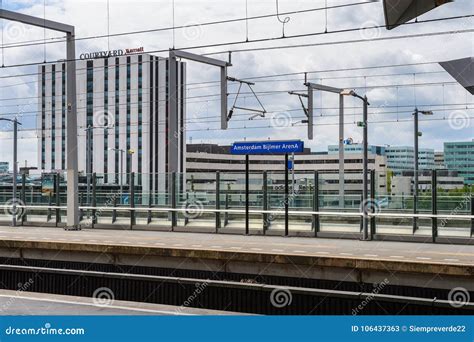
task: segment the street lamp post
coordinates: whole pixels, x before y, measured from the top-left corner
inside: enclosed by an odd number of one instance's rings
[[[13,123],[13,177],[12,182],[13,180],[12,203],[12,226],[16,226],[16,215],[17,207],[16,209],[17,199],[16,195],[17,189],[17,163],[18,165],[17,158],[17,142],[18,138],[17,136],[18,128],[18,124],[22,125],[18,121],[16,117],[14,119],[0,118],[0,121],[7,121]]]
[[[338,143],[339,149],[339,206],[342,210],[345,204],[344,193],[344,171],[345,167],[344,162],[344,143],[343,145],[344,137],[344,96],[354,96],[354,91],[346,89],[337,88],[320,84],[311,83],[305,81],[305,85],[308,90],[308,94],[304,97],[308,97],[308,109],[304,111],[309,119],[305,121],[308,125],[308,134],[310,140],[313,136],[313,102],[313,90],[317,90],[339,94],[339,141]],[[290,94],[294,94],[299,96],[301,101],[302,94],[298,94],[294,92],[290,92]]]
[[[414,180],[413,203],[413,210],[414,214],[417,214],[418,187],[419,179],[419,173],[418,175],[419,167],[419,146],[418,141],[421,133],[418,128],[418,117],[420,113],[424,115],[433,115],[433,111],[420,111],[416,107],[413,114],[414,116]],[[413,234],[417,229],[417,218],[413,216]]]
[[[363,128],[363,180],[362,201],[361,208],[363,212],[362,219],[362,231],[363,233],[362,240],[369,240],[372,238],[369,234],[368,227],[368,211],[369,207],[368,198],[368,106],[370,105],[368,101],[367,96],[361,96],[357,94],[354,90],[343,90],[340,95],[350,95],[358,98],[363,101],[363,118],[361,122],[358,122],[358,126]]]
[[[291,164],[292,182],[292,201],[294,201],[295,193],[295,174],[294,170],[295,166],[295,155],[293,152],[291,155]]]
[[[92,151],[91,146],[92,140],[90,134],[91,136],[92,130],[92,126],[89,125],[85,130],[86,132],[86,178],[87,182],[86,189],[86,200],[88,207],[90,204],[90,175],[92,171],[91,158],[92,158],[91,153]]]
[[[130,173],[133,171],[131,171],[132,169],[132,157],[135,152],[134,150],[130,149],[128,150],[127,151],[128,164],[130,167]],[[130,184],[130,180],[128,177],[128,181],[127,181],[130,186],[133,184]]]
[[[135,152],[131,149],[130,149],[128,150],[127,151],[127,161],[128,159],[127,165],[130,167],[127,167],[126,174],[128,187],[129,195],[129,203],[133,205],[135,204],[134,199],[133,191],[134,187],[134,179],[132,169],[133,171],[132,164],[132,157]],[[130,215],[134,215],[133,211]],[[134,219],[133,217],[132,222]],[[141,175],[138,176],[141,177]]]
[[[120,152],[120,182],[119,180],[120,188],[120,204],[122,201],[123,183],[123,155],[125,151],[123,149],[109,148],[108,151]]]
[[[92,169],[92,138],[93,130],[96,129],[104,129],[104,131],[110,128],[113,128],[113,126],[93,126],[89,125],[85,128],[86,136],[86,178],[87,184],[86,186],[87,192],[86,196],[87,200],[87,205],[90,205],[90,188]]]

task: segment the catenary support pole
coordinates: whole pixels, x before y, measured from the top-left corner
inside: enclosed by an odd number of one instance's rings
[[[176,172],[172,172],[170,176],[171,176],[170,186],[171,190],[170,195],[171,204],[171,208],[176,210],[177,204],[176,183],[177,178],[176,176]],[[173,232],[177,225],[177,212],[173,209],[171,212],[171,232],[172,230]]]
[[[221,216],[219,211],[220,209],[220,172],[216,170],[216,178],[215,197],[215,207],[217,211],[216,210],[215,219],[216,219],[215,224],[216,234],[218,231],[220,227],[221,229]]]
[[[375,213],[376,208],[378,207],[376,197],[375,190],[376,192],[375,181],[376,174],[374,169],[370,170],[370,198],[371,206],[372,213]],[[372,238],[376,233],[376,217],[371,215],[370,220],[370,237]]]
[[[17,153],[18,135],[17,137],[18,129],[18,122],[16,118],[13,121],[13,142],[14,146],[13,151],[13,184],[12,215],[12,226],[15,227],[17,222],[17,186],[17,174],[18,168]]]
[[[67,187],[67,229],[75,230],[80,228],[79,223],[78,174],[78,161],[77,138],[77,120],[76,77],[75,44],[74,27],[71,32],[67,32],[67,62],[66,64],[67,108],[66,139]]]
[[[97,174],[94,172],[92,175],[92,195],[91,206],[95,208],[97,205]],[[91,224],[93,228],[96,223],[97,223],[96,210],[97,209],[92,209],[92,215]]]
[[[55,206],[56,204],[55,215],[56,216],[55,223],[56,227],[58,226],[61,221],[60,210],[59,208],[61,204],[60,201],[60,175],[61,174],[57,173],[54,175],[55,187],[54,185],[55,193]]]
[[[368,227],[368,207],[367,203],[368,197],[368,129],[367,125],[368,109],[368,101],[366,96],[364,96],[363,101],[363,196],[362,200],[363,206],[362,228],[363,232],[363,240],[369,240]]]
[[[414,115],[414,178],[413,201],[413,214],[416,215],[418,210],[417,211],[418,193],[418,181],[419,177],[418,172],[419,168],[418,153],[418,114],[419,112],[417,108],[415,108]],[[418,227],[417,226],[418,222],[417,221],[417,217],[413,216],[413,234],[415,233]]]
[[[268,176],[267,171],[263,171],[263,185],[262,183],[263,189],[263,198],[262,202],[264,211],[268,210]],[[264,212],[263,217],[263,235],[265,235],[267,230],[268,230],[269,226],[268,214]]]
[[[472,193],[470,195],[470,215],[473,216],[474,216],[474,197]],[[471,218],[471,237],[474,237],[474,218]]]
[[[136,223],[135,214],[135,210],[133,210],[134,207],[135,209],[135,173],[131,171],[130,176],[129,186],[130,192],[130,199],[129,197],[130,204],[130,208],[133,208],[130,211],[130,229],[133,229],[133,227]]]
[[[249,197],[250,193],[249,186],[249,156],[247,153],[245,163],[246,164],[245,169],[245,234],[249,236]]]
[[[288,166],[288,154],[285,154],[285,184],[284,188],[285,193],[284,198],[284,206],[285,212],[284,216],[285,227],[285,231],[284,235],[287,236],[289,235],[289,219],[288,215],[289,209],[289,188],[288,181],[289,183]]]
[[[314,180],[313,201],[313,211],[318,212],[319,210],[319,175],[318,171],[314,171]],[[320,230],[320,218],[319,214],[315,214],[314,216],[313,214],[313,223],[314,235],[316,238]]]
[[[344,188],[345,184],[344,183],[344,170],[345,166],[344,161],[344,107],[344,96],[340,94],[339,97],[339,155],[339,206],[342,210],[344,207]]]
[[[23,205],[26,205],[26,174],[24,173],[22,173],[22,182],[21,195],[21,200]],[[26,210],[27,209],[23,208],[21,217],[22,225],[27,221],[27,217]]]
[[[437,215],[437,171],[434,169],[432,172],[431,189],[432,187],[432,215]],[[437,218],[433,216],[432,219],[432,242],[435,243],[438,235],[438,227]]]
[[[20,22],[25,24],[66,33],[66,65],[67,77],[66,81],[67,91],[67,111],[66,134],[67,139],[66,144],[67,174],[67,225],[66,229],[79,229],[78,167],[77,166],[78,155],[77,150],[77,126],[76,81],[75,30],[73,26],[41,18],[2,9],[0,12],[0,18]]]

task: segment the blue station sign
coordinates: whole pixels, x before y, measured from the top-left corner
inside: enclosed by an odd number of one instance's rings
[[[304,145],[303,141],[297,140],[291,141],[273,141],[251,142],[237,142],[233,143],[231,150],[231,154],[242,155],[249,155],[278,154],[289,154],[294,153],[303,152],[304,149]]]

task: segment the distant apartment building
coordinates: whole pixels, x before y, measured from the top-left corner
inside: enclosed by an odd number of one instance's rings
[[[7,162],[0,162],[0,173],[7,173],[9,170],[9,163]]]
[[[459,175],[463,177],[465,185],[474,185],[474,138],[472,141],[458,142],[444,142],[444,162],[447,169],[457,171]]]
[[[221,179],[234,177],[242,189],[244,185],[245,156],[229,154],[231,146],[222,146],[211,144],[188,144],[186,157],[187,173],[187,178],[194,181],[194,190],[212,189],[216,171],[220,172]],[[320,191],[326,194],[338,194],[339,188],[339,159],[338,155],[325,152],[312,152],[307,148],[303,153],[295,154],[294,171],[296,181],[302,183],[313,178],[312,171],[319,171],[321,184]],[[262,182],[262,175],[265,170],[269,181],[275,185],[284,183],[285,164],[283,155],[258,155],[250,157],[251,187],[254,186],[256,190]],[[345,158],[345,194],[360,195],[362,188],[363,155],[359,153],[350,153]],[[376,184],[378,192],[386,193],[386,161],[385,156],[369,153],[368,158],[368,169],[376,171]]]
[[[344,145],[344,152],[347,153],[357,153],[362,154],[363,152],[363,145],[359,143],[355,143],[357,144],[352,144]],[[368,145],[368,153],[370,154],[385,155],[385,146]],[[328,148],[328,153],[331,154],[337,154],[339,151],[339,146],[337,145],[329,145]]]
[[[414,194],[414,183],[413,170],[408,172],[403,172],[402,175],[393,176],[391,180],[391,195],[405,195],[409,196]],[[436,188],[445,190],[462,189],[464,186],[464,178],[458,175],[456,171],[440,170],[437,173],[437,181]],[[422,171],[419,176],[418,183],[418,187],[419,191],[429,191],[432,187],[432,176],[430,171]]]
[[[400,175],[405,171],[414,170],[414,148],[409,146],[384,146],[368,145],[368,153],[386,156],[387,164],[387,168],[391,170],[396,175]],[[435,168],[434,153],[434,149],[419,149],[418,156],[419,170],[431,170]],[[362,144],[351,144],[349,145],[344,145],[344,151],[347,153],[362,153],[363,149]],[[338,145],[328,145],[328,154],[337,154],[339,150]]]

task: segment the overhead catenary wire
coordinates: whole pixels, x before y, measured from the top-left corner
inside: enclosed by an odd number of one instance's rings
[[[346,40],[331,42],[310,43],[290,45],[286,45],[241,49],[229,50],[205,53],[201,55],[206,56],[222,54],[237,53],[281,49],[286,49],[316,46],[325,46],[352,43],[364,43],[376,41],[392,40],[410,38],[419,38],[439,35],[456,34],[469,33],[474,32],[474,29],[466,29],[462,30],[457,30],[433,32],[408,35],[392,36],[366,39]],[[176,48],[179,50],[192,50],[226,46],[240,45],[254,43],[271,42],[279,40],[302,38],[316,36],[323,34],[344,33],[357,31],[361,28],[347,29],[325,33],[317,32],[300,34],[284,37],[262,38],[245,41],[233,41],[221,43],[217,43]],[[436,21],[440,21],[458,19],[470,17],[474,17],[474,14],[469,15],[444,18],[432,19],[418,22],[418,24]],[[14,64],[1,67],[3,68],[9,68],[39,65],[45,63],[32,62],[30,63]],[[169,49],[159,49],[157,50],[149,50],[143,52],[148,54],[155,53],[169,52]],[[52,64],[58,61],[51,61],[46,64]],[[81,60],[76,58],[70,61],[74,61]],[[384,26],[383,25],[374,27],[384,27]],[[414,23],[406,23],[407,25]]]
[[[367,88],[374,89],[404,87],[414,87],[433,86],[452,85],[460,86],[457,82],[451,81],[446,81],[444,82],[430,82],[414,84],[394,84],[382,85],[360,86],[349,86],[346,88],[357,89],[362,89]],[[287,93],[290,91],[294,91],[303,92],[307,89],[287,89],[283,90],[273,90],[254,92],[240,92],[240,95],[256,95],[263,96],[271,94],[280,94]],[[220,94],[216,93],[214,94],[208,94],[192,96],[186,96],[187,99],[202,98],[216,97],[220,97]],[[22,99],[34,99],[38,100],[43,97],[39,94],[38,96],[22,97]],[[19,100],[15,97],[13,98],[0,98],[0,101],[6,101]],[[104,95],[104,92],[92,92],[88,94]],[[165,102],[169,100],[165,98],[158,100],[152,100],[159,102]],[[45,98],[50,99],[54,97],[51,95],[46,95]],[[235,95],[238,93],[230,92],[229,91],[228,95]],[[63,95],[55,95],[54,98],[61,98]],[[144,91],[143,90],[143,94],[149,94],[148,89]],[[96,96],[95,100],[96,99],[102,99],[105,97]],[[84,92],[77,95],[85,95],[88,93]],[[137,89],[130,89],[130,91],[139,90]],[[128,90],[124,90],[120,92],[125,92]],[[112,95],[111,98],[115,98]]]
[[[370,66],[356,67],[343,68],[329,69],[324,69],[309,71],[303,71],[274,74],[265,75],[249,76],[242,78],[244,80],[256,80],[264,78],[280,77],[285,76],[294,76],[307,74],[340,72],[345,71],[367,70],[389,68],[407,67],[427,65],[438,65],[440,61],[428,61],[424,62],[403,63],[395,64],[390,64]],[[0,79],[22,77],[42,75],[40,72],[34,72],[32,73],[28,73],[8,75],[0,76]],[[220,81],[206,81],[208,82],[187,83],[187,85],[199,84],[216,83],[220,83]],[[88,68],[80,68],[76,68],[77,71],[84,71]],[[94,66],[94,68],[102,69],[105,66]],[[46,71],[45,74],[47,75],[53,73],[50,71]],[[62,60],[63,61],[57,61],[54,63],[63,63],[66,61]],[[138,64],[138,62],[132,62],[129,64],[133,65]],[[142,64],[148,63],[152,63],[149,61],[143,61]],[[412,75],[413,72],[406,74]],[[442,72],[446,72],[443,69]],[[42,65],[43,63],[38,64]]]
[[[406,65],[419,65],[423,64],[436,63],[434,62],[429,62],[425,63],[417,63],[403,64]],[[329,72],[332,70],[322,70],[318,72]],[[398,65],[389,65],[385,67],[395,67]],[[273,77],[277,75],[270,75],[268,76],[263,76],[266,77]],[[443,20],[448,19],[450,18],[442,18],[438,20]],[[355,69],[365,69],[363,68],[352,68]],[[439,19],[433,19],[429,21],[437,20]],[[253,79],[256,79],[258,77],[253,77]],[[8,77],[14,77],[12,76],[5,76]],[[377,66],[373,67],[376,68],[379,66]],[[297,73],[291,73],[294,74],[299,74]],[[372,68],[372,67],[370,67],[368,68]],[[457,30],[456,32],[458,32]],[[348,70],[347,68],[346,70]],[[37,74],[36,72],[35,74]]]
[[[229,128],[232,129],[249,129],[249,127],[236,127],[234,128]],[[381,122],[368,122],[371,124],[375,123],[380,124],[384,123],[384,121],[379,121]],[[205,131],[203,130],[192,130],[191,128],[190,132],[197,131]],[[419,120],[422,121],[437,121],[435,120]],[[401,120],[404,121],[411,122],[411,120]],[[250,129],[256,129],[259,127],[253,127]],[[326,20],[326,31],[327,29],[327,18]],[[418,86],[416,85],[406,85],[409,86]],[[275,82],[279,82],[279,80],[274,80]],[[466,101],[466,110],[467,108],[467,99]],[[442,83],[443,87],[446,84]],[[243,120],[236,120],[239,121],[245,121]],[[219,130],[217,129],[210,129],[213,130]],[[398,85],[397,87],[397,93],[398,91]],[[397,107],[397,113],[398,111],[398,105]],[[321,124],[323,126],[327,124]],[[369,86],[368,88],[370,89],[371,87]],[[444,105],[444,100],[443,102],[443,107]],[[329,116],[333,116],[331,115],[326,115]],[[337,125],[337,123],[333,124],[336,125]],[[453,82],[451,83],[455,83],[457,82]],[[272,94],[268,94],[269,96]],[[266,128],[261,128],[263,129],[267,128],[265,127]],[[174,22],[173,25],[174,27]],[[284,37],[284,32],[283,35]],[[366,76],[361,76],[364,77]],[[443,95],[444,97],[444,92]],[[267,127],[270,128],[272,127]],[[244,51],[243,49],[242,51]],[[334,116],[336,116],[335,114]],[[300,126],[299,124],[298,126]],[[122,134],[121,132],[120,134]],[[327,1],[326,2],[327,4]],[[327,12],[327,9],[326,10]],[[174,34],[174,31],[173,32]],[[125,107],[125,104],[124,105]]]
[[[249,17],[248,15],[240,18],[212,21],[200,23],[193,23],[185,25],[176,26],[174,25],[166,27],[151,29],[132,31],[111,34],[86,36],[84,37],[76,37],[76,41],[80,41],[96,39],[134,35],[167,31],[181,29],[187,29],[193,27],[201,27],[215,25],[226,24],[235,22],[255,20],[271,18],[277,16],[276,12],[275,13],[267,14]],[[332,9],[344,8],[349,7],[372,4],[374,1],[368,0],[370,1],[363,1],[354,3],[334,5],[325,7],[321,7],[285,12],[280,13],[280,15],[300,14],[326,10],[327,8]],[[27,41],[5,44],[5,48],[12,47],[21,47],[35,45],[42,45],[44,40],[27,40]],[[65,36],[60,37],[52,37],[50,42],[45,42],[48,44],[54,44],[67,41]],[[32,45],[24,45],[29,43]]]
[[[394,106],[386,106],[383,108],[397,108],[397,111],[382,111],[378,108],[375,108],[374,111],[370,111],[369,115],[374,116],[397,115],[401,113],[398,109],[401,108],[408,108],[402,112],[411,116],[414,105],[407,105],[398,107]],[[449,108],[446,107],[441,104],[425,104],[419,107],[430,107],[433,112],[443,112],[446,110],[450,110],[454,112],[460,110],[459,106],[465,106],[465,104],[447,104],[450,106],[458,106]],[[214,123],[220,123],[220,120],[216,120],[214,117],[208,116],[204,117],[195,118],[197,117],[187,118],[184,123],[187,125],[190,124],[197,124],[195,125]],[[288,115],[289,112],[301,112],[302,108],[294,108],[296,109],[276,110],[270,111],[267,113],[274,116],[280,114],[285,114],[286,119],[294,119],[296,120],[305,118],[305,116]],[[335,107],[327,107],[323,108],[314,108],[314,110],[321,111],[321,114],[314,118],[318,119],[322,118],[326,119],[332,117],[338,117],[340,114],[322,114],[323,111],[339,109]],[[51,126],[43,129],[38,127],[32,128],[22,128],[23,131],[61,131],[61,127],[52,128]],[[117,125],[111,126],[108,128],[111,130],[115,128],[126,127],[125,123]],[[346,107],[347,110],[354,109],[354,116],[355,114],[355,110],[361,110],[360,106]],[[236,119],[232,122],[248,122],[248,119]],[[139,122],[132,122],[128,125],[131,127],[138,126]],[[264,117],[259,121],[267,120],[271,120],[275,117]],[[159,120],[156,122],[160,125],[164,125],[166,121],[164,120]],[[474,107],[466,107],[466,110],[473,110]],[[149,123],[141,123],[145,127],[149,125]],[[86,124],[78,127],[87,128]],[[29,115],[25,114],[19,117],[22,118]],[[244,114],[237,114],[234,116],[244,116]],[[466,105],[474,105],[474,103],[470,103]],[[443,107],[439,109],[433,107]],[[445,114],[442,118],[446,118]]]
[[[320,83],[327,80],[344,79],[352,79],[366,77],[366,78],[383,77],[387,77],[404,76],[411,75],[414,73],[393,73],[389,74],[362,75],[344,76],[339,76],[319,78],[317,80],[320,80]],[[220,81],[212,81],[208,82],[204,82],[186,83],[186,90],[191,90],[214,87],[220,86]],[[290,82],[300,81],[300,79],[271,79],[267,80],[263,79],[260,79],[259,83]],[[32,84],[39,83],[38,79],[33,81],[24,81],[19,83],[0,86],[0,88],[9,88],[17,86],[21,86],[27,84]],[[447,74],[447,72],[443,70],[439,71],[435,71],[415,72],[419,75],[438,74]],[[52,80],[47,75],[52,73],[50,72],[45,72],[46,81]],[[193,87],[193,85],[201,85],[201,87]],[[212,83],[217,83],[213,86]],[[317,79],[308,79],[311,80],[315,80]],[[83,73],[79,73],[80,76]]]
[[[392,40],[412,38],[420,38],[441,35],[447,35],[465,33],[470,33],[474,32],[474,29],[466,29],[464,30],[457,30],[437,32],[422,33],[409,35],[404,35],[384,37],[372,38],[369,39],[365,38],[349,40],[345,40],[330,42],[310,43],[290,45],[282,45],[276,46],[240,49],[212,52],[203,54],[204,56],[208,56],[225,54],[229,52],[236,53],[240,53],[272,50],[281,49],[290,49],[306,47],[325,46],[353,43],[366,43],[378,41]],[[309,36],[321,35],[323,33],[317,33],[315,34],[305,34],[292,36],[288,36],[284,38],[275,38],[262,40],[266,41],[290,38],[301,38]],[[221,45],[234,45],[239,43],[232,43],[228,44],[224,43]],[[184,49],[182,50],[195,49],[194,47],[189,47]],[[214,46],[205,46],[199,48],[212,47]],[[354,31],[354,29],[349,29],[348,31]],[[329,32],[330,34],[335,32]],[[343,31],[337,33],[342,33]]]
[[[306,127],[306,124],[296,123],[289,126],[281,127],[276,127],[271,124],[263,126],[249,126],[233,127],[229,127],[228,130],[241,130],[264,129],[269,129],[274,130],[280,128],[284,128],[288,129],[300,127]],[[369,125],[385,124],[394,123],[403,123],[412,124],[414,119],[410,119],[400,120],[390,120],[368,121]],[[207,127],[206,129],[187,129],[188,132],[198,132],[219,131],[223,131],[219,128],[211,128]],[[449,121],[450,118],[442,117],[444,118],[420,119],[419,122],[421,122]],[[314,124],[315,127],[322,126],[338,126],[340,122],[334,122],[332,123],[318,123]],[[18,137],[18,139],[25,139],[29,140],[34,139],[39,139],[35,135],[30,137]],[[344,125],[351,126],[357,126],[357,124],[352,122],[345,122]],[[25,130],[20,130],[20,132],[37,131],[34,129],[23,129]],[[468,120],[474,119],[474,116],[466,116],[465,119]],[[11,140],[14,138],[2,137],[2,140]],[[129,135],[138,135],[138,132],[130,132]],[[158,133],[166,133],[166,130],[159,130]],[[85,136],[85,134],[79,133],[78,132],[78,136]],[[124,135],[128,133],[121,132],[119,135]],[[150,133],[147,131],[142,131],[142,133]],[[85,126],[80,128],[85,130]]]

